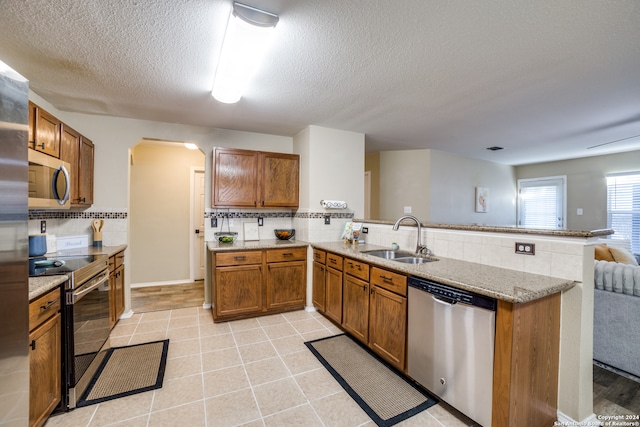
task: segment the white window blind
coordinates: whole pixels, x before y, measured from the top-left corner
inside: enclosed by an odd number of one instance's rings
[[[635,254],[640,253],[640,172],[623,174],[615,174],[607,175],[607,221],[608,227],[613,229],[616,233],[611,237],[614,239],[627,239],[631,241],[632,250]]]
[[[560,176],[558,177],[550,177],[531,179],[524,179],[518,180],[518,226],[525,228],[552,229],[565,229],[565,211],[566,177]]]

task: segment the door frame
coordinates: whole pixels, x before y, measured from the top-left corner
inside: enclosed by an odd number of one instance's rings
[[[190,171],[190,222],[189,238],[190,246],[190,281],[202,280],[200,279],[195,279],[196,275],[196,271],[199,267],[197,260],[200,259],[196,256],[195,249],[195,239],[197,239],[196,235],[194,232],[196,225],[194,221],[194,208],[196,201],[196,196],[195,192],[196,188],[196,184],[195,180],[199,173],[205,174],[205,168],[201,167],[191,166]],[[204,229],[202,237],[204,241]],[[200,249],[204,252],[204,246]],[[202,212],[203,216],[204,212]]]

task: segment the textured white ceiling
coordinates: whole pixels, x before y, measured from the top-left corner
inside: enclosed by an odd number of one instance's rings
[[[0,0],[0,58],[29,79],[32,90],[62,110],[292,136],[310,124],[365,133],[367,151],[432,148],[508,164],[521,164],[635,149],[640,149],[640,138],[608,144],[640,134],[640,0],[407,0],[399,1],[349,0],[247,0],[243,2],[280,15],[275,44],[239,104],[219,104],[210,94],[215,67],[232,0]],[[494,153],[485,149],[491,145],[505,148]],[[586,149],[597,144],[607,144],[598,149]]]

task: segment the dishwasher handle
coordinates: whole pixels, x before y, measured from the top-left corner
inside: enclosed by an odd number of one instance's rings
[[[441,296],[437,296],[432,294],[432,299],[436,302],[450,307],[456,304],[457,302],[455,300]]]

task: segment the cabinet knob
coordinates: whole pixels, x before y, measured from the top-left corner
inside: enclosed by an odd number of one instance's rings
[[[34,340],[32,340],[29,346],[30,346],[32,350],[35,350],[36,348],[36,341]]]
[[[40,306],[40,308],[41,310],[45,310],[52,306],[56,301],[54,299],[53,301],[49,301],[44,305]]]
[[[391,277],[387,277],[383,275],[380,275],[382,276],[378,276],[384,281],[388,281],[392,282],[393,280],[393,278]]]

